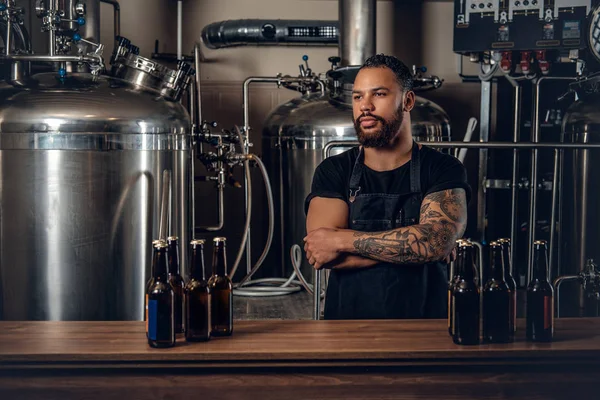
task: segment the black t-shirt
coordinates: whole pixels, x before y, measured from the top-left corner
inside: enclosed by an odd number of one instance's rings
[[[450,155],[442,153],[426,146],[422,146],[420,150],[421,170],[421,189],[424,197],[429,194],[447,189],[462,188],[466,191],[467,203],[471,196],[471,189],[467,182],[466,169],[458,159]],[[325,159],[315,170],[310,193],[305,202],[305,212],[308,212],[309,203],[314,197],[337,198],[348,202],[350,178],[359,150],[358,146],[340,154]],[[393,170],[380,172],[372,170],[365,165],[360,183],[361,194],[376,193],[401,194],[410,192],[410,161]]]

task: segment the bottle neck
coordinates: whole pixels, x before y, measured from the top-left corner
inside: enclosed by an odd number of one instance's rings
[[[154,250],[153,263],[153,269],[154,273],[153,278],[161,280],[167,280],[167,263],[166,248],[160,248]]]
[[[475,274],[474,253],[473,249],[469,247],[460,247],[458,251],[457,258],[457,278],[462,279],[467,281],[471,281],[475,279]]]
[[[227,276],[227,265],[226,258],[225,247],[223,243],[215,244],[213,253],[212,274],[216,276]]]
[[[507,277],[511,275],[510,270],[511,270],[510,251],[510,244],[506,243],[505,242],[502,246],[503,259],[504,263],[504,273],[505,277]]]
[[[535,248],[534,251],[534,260],[532,280],[548,281],[548,267],[547,256],[545,248]]]
[[[168,266],[168,270],[169,274],[174,275],[179,275],[179,266],[178,247],[177,242],[173,241],[173,242],[169,243],[168,254],[168,260],[169,258]]]
[[[191,263],[191,270],[190,275],[192,279],[199,280],[205,280],[204,263],[204,258],[203,247],[197,246],[192,248]]]
[[[504,281],[504,267],[502,254],[502,250],[499,246],[492,249],[491,256],[491,275],[493,279],[500,281]]]

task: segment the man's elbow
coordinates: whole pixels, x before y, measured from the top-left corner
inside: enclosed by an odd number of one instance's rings
[[[455,246],[456,240],[460,238],[464,233],[464,227],[454,223],[444,220],[440,221],[440,222],[432,224],[430,230],[428,237],[430,252],[428,259],[428,261],[437,261],[446,259],[452,252]]]

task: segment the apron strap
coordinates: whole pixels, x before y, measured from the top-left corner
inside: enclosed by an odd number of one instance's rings
[[[360,184],[361,177],[362,177],[364,161],[364,153],[363,148],[361,145],[359,148],[359,153],[355,161],[350,180],[349,189],[349,202],[353,203],[358,193],[361,189]]]
[[[416,141],[413,140],[413,144],[411,157],[410,168],[410,187],[411,193],[419,193],[421,196],[421,182],[420,175],[421,169],[420,154],[419,147]]]
[[[410,189],[411,193],[416,193],[421,194],[421,181],[420,176],[421,168],[419,147],[416,141],[413,140],[412,153],[410,163]],[[354,202],[356,195],[361,191],[360,180],[362,176],[364,163],[364,151],[362,145],[359,149],[359,153],[355,161],[350,180],[349,189],[349,202]],[[421,200],[419,195],[419,201]]]

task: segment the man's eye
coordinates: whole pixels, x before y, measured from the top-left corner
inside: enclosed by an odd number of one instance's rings
[[[380,97],[385,96],[385,93],[383,92],[378,92],[376,93],[375,94],[375,95]]]
[[[352,97],[354,98],[352,99],[356,100],[359,100],[361,96],[356,95]]]

